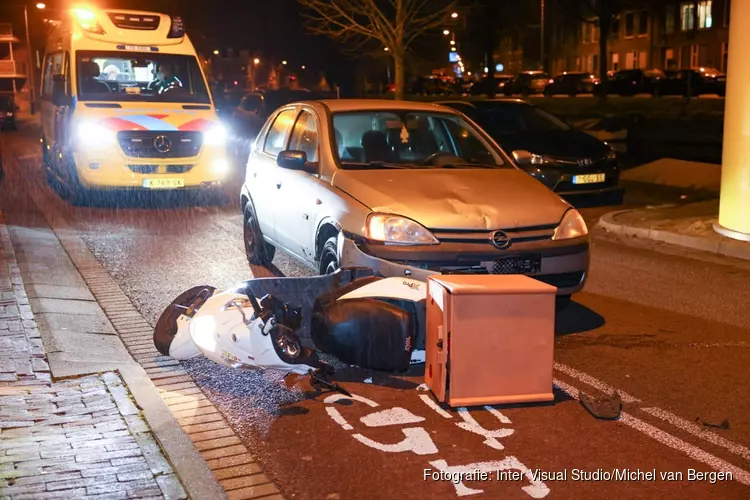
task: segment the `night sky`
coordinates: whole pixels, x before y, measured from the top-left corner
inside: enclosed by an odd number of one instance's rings
[[[347,60],[340,55],[331,41],[323,37],[313,37],[305,34],[299,13],[301,9],[295,0],[86,0],[79,4],[107,8],[118,8],[155,11],[182,16],[188,33],[197,45],[214,44],[216,49],[223,50],[227,48],[259,50],[262,57],[279,60],[288,60],[290,64],[306,64],[310,69],[334,72],[340,65],[347,65]],[[46,0],[48,8],[68,8],[79,3],[73,0]],[[39,15],[33,6],[37,1],[28,0],[31,15]],[[0,14],[5,14],[7,6],[3,5]],[[21,23],[16,30],[21,34],[23,27]],[[201,42],[204,36],[209,42]],[[23,23],[22,14],[18,22]],[[16,0],[20,5],[22,0]]]

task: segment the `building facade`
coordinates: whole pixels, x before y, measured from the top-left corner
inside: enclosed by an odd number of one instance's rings
[[[701,0],[697,1],[654,2],[647,8],[621,12],[613,25],[607,44],[607,68],[611,71],[626,69],[678,69],[694,67],[714,68],[726,72],[728,45],[728,32],[730,9],[730,0]],[[579,23],[559,23],[551,28],[549,69],[554,75],[567,71],[586,71],[598,74],[600,53],[598,24],[595,17]]]

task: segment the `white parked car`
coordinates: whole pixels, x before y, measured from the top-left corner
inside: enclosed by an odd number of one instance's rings
[[[387,276],[411,276],[420,280],[435,272],[481,272],[530,275],[557,287],[562,302],[583,287],[589,264],[589,237],[585,222],[575,209],[519,168],[483,130],[452,109],[434,104],[383,100],[334,100],[293,103],[279,108],[268,119],[257,138],[247,162],[246,179],[240,194],[244,213],[244,241],[250,264],[268,265],[277,247],[324,275],[340,267],[358,266],[369,267]]]

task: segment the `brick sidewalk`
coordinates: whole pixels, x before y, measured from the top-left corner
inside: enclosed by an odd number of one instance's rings
[[[113,372],[52,383],[43,345],[24,288],[7,229],[0,213],[0,499],[93,498],[109,499],[142,498],[183,499],[187,495],[118,374]]]

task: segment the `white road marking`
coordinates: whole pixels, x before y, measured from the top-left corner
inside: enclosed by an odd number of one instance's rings
[[[553,368],[603,392],[610,394],[618,392],[623,402],[628,403],[636,403],[641,402],[641,400],[629,394],[614,388],[603,382],[591,376],[576,370],[566,365],[559,363],[555,363]]]
[[[366,379],[363,382],[367,384],[372,384],[373,382],[372,378],[370,377]]]
[[[671,448],[682,452],[691,458],[707,465],[720,472],[731,472],[734,479],[745,485],[750,486],[750,473],[676,437],[623,411],[618,421]],[[579,397],[579,390],[564,382],[554,379],[553,384],[577,400]]]
[[[451,414],[441,407],[440,407],[438,403],[432,399],[430,395],[426,394],[420,394],[419,397],[432,409],[441,416],[448,419],[453,418]]]
[[[523,491],[533,498],[538,499],[545,497],[551,492],[544,482],[535,479],[531,471],[513,456],[509,456],[502,460],[474,463],[461,466],[449,466],[445,460],[439,460],[428,462],[439,471],[453,474],[458,473],[472,473],[478,470],[484,472],[492,474],[493,480],[497,471],[513,470],[517,470],[524,474],[529,480],[531,484],[522,488]],[[453,483],[458,496],[465,496],[479,494],[484,492],[484,490],[468,488],[462,481]]]
[[[353,428],[341,414],[336,408],[328,406],[330,407],[326,407],[326,411],[333,420],[340,425],[341,425],[344,430],[352,430]]]
[[[378,407],[379,404],[371,400],[355,394],[350,397],[342,394],[332,394],[324,399],[324,403],[330,404],[335,403],[340,400],[345,399],[361,402],[371,407]]]
[[[370,447],[384,452],[397,453],[411,451],[418,455],[438,454],[438,450],[432,439],[424,428],[407,428],[401,430],[406,437],[401,442],[394,444],[386,444],[375,441],[360,434],[354,434],[353,438]]]
[[[415,389],[418,391],[423,392],[430,391],[430,390],[429,386],[425,383],[421,384]]]
[[[503,450],[504,446],[498,441],[498,438],[508,437],[514,433],[514,429],[503,429],[489,430],[482,427],[465,407],[458,408],[458,414],[465,421],[455,424],[462,429],[482,436],[486,438],[484,444],[496,450]]]
[[[485,409],[492,414],[499,420],[503,423],[508,424],[512,424],[512,421],[506,416],[496,409],[491,407],[492,406],[485,406]]]
[[[393,425],[397,425],[417,423],[425,420],[425,418],[418,416],[403,408],[397,407],[370,414],[361,418],[360,421],[369,427],[379,427]]]
[[[640,410],[667,422],[687,432],[718,446],[722,447],[733,453],[742,457],[747,460],[750,460],[750,450],[746,447],[726,439],[691,422],[669,412],[658,408],[640,408]]]

